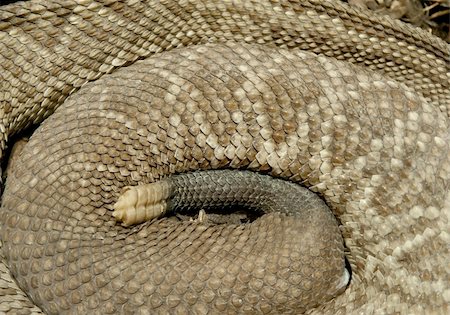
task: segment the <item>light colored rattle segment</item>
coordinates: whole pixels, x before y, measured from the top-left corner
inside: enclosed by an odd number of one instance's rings
[[[147,221],[163,216],[167,210],[167,199],[170,195],[170,189],[168,181],[162,180],[154,183],[136,186],[128,186],[124,187],[118,200],[114,205],[114,211],[112,214],[118,222],[122,222],[123,227],[141,223]]]

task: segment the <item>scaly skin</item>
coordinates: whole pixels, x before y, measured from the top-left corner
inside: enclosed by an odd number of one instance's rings
[[[300,110],[303,114],[297,117],[303,143],[297,144],[303,158],[294,158],[293,165],[272,154],[273,146],[262,146],[255,152],[235,152],[248,165],[237,163],[227,156],[229,166],[259,169],[303,183],[323,195],[343,225],[343,233],[353,274],[352,283],[344,294],[312,312],[325,313],[447,313],[449,300],[448,243],[450,195],[449,190],[449,115],[450,111],[448,45],[425,32],[386,18],[374,17],[369,13],[354,10],[343,4],[326,1],[284,1],[273,3],[262,1],[214,1],[158,2],[154,1],[104,4],[92,1],[32,2],[2,6],[0,13],[0,61],[2,86],[0,90],[0,124],[3,160],[8,138],[34,123],[39,123],[53,112],[69,95],[76,94],[81,86],[121,67],[151,56],[156,52],[170,51],[179,46],[194,46],[205,42],[244,41],[252,45],[308,50],[382,73],[384,77],[366,73],[358,67],[350,67],[347,74],[358,79],[374,76],[372,98],[366,99],[367,95],[349,94],[374,106],[365,107],[351,102],[355,112],[322,109],[321,100],[313,93],[303,102],[317,104]],[[2,274],[2,310],[37,310],[14,285],[5,266],[1,266]],[[279,131],[271,136],[278,141],[287,130]],[[325,83],[335,74],[331,72],[323,77]],[[406,84],[399,86],[386,78],[391,78]],[[339,142],[329,147],[330,136]],[[399,92],[386,97],[389,88]],[[335,125],[333,135],[328,126],[332,121]],[[262,119],[262,128],[271,120]],[[206,158],[212,152],[202,151]],[[270,114],[271,107],[262,111]]]

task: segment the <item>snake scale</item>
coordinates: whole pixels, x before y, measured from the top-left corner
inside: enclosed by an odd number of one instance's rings
[[[40,313],[165,313],[380,314],[448,314],[450,299],[449,243],[450,195],[450,132],[449,45],[420,29],[331,0],[223,1],[201,0],[122,1],[64,0],[19,2],[0,7],[0,157],[3,163],[11,138],[33,125],[40,125],[23,150],[5,184],[0,221],[3,262],[0,266],[0,312],[17,314]],[[241,226],[200,224],[189,221],[173,222],[169,217],[127,228],[117,224],[111,213],[123,187],[154,182],[171,174],[225,168],[258,172],[301,185],[322,197],[339,222],[351,275],[350,283],[343,293],[300,305],[300,300],[314,298],[306,293],[312,283],[293,275],[297,271],[310,275],[329,266],[319,258],[304,266],[296,264],[301,249],[286,248],[310,234],[294,229],[298,221],[279,213],[269,214]],[[341,270],[324,274],[332,283],[340,283]]]

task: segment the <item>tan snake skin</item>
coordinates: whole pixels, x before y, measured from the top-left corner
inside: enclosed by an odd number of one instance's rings
[[[192,47],[192,54],[203,54],[217,63],[228,59],[212,53],[225,47],[238,55],[261,56],[263,62],[278,61],[277,55],[300,54],[304,60],[318,60],[323,65],[320,69],[314,61],[299,63],[300,70],[291,74],[292,83],[299,79],[303,94],[289,95],[287,109],[283,112],[283,99],[276,96],[290,90],[284,86],[278,89],[274,79],[260,91],[265,105],[252,110],[261,115],[256,135],[234,127],[250,137],[236,141],[231,137],[220,144],[229,150],[221,152],[207,149],[212,140],[198,142],[188,151],[192,163],[151,169],[150,182],[166,172],[222,166],[260,170],[301,183],[323,196],[341,223],[352,271],[351,284],[343,294],[308,313],[324,314],[444,314],[449,312],[450,293],[449,248],[450,178],[449,123],[450,107],[448,45],[425,32],[392,20],[352,9],[337,1],[130,1],[33,1],[5,6],[0,8],[0,120],[2,160],[9,138],[32,124],[39,124],[71,95],[98,94],[105,78],[79,89],[89,81],[94,81],[106,74],[144,58],[169,74],[175,72],[166,51],[177,53],[177,47],[232,41],[243,42],[247,45],[205,46]],[[12,257],[0,266],[0,312],[27,313],[40,311],[17,286],[7,270]],[[225,109],[243,114],[248,103],[258,103],[235,81],[229,90],[236,92],[236,103]],[[295,118],[289,128],[279,128],[270,121],[275,117],[289,117],[289,108],[295,108]],[[170,133],[177,106],[161,107],[161,112],[168,122],[165,132]],[[11,222],[2,220],[2,243],[14,242]],[[164,155],[156,149],[155,158],[178,156],[168,140]],[[222,133],[212,128],[199,128],[205,139]],[[345,61],[337,64],[322,56],[303,55],[299,49]],[[283,143],[292,145],[296,154],[283,155]],[[2,209],[2,218],[11,217],[8,209]],[[219,313],[220,309],[211,304],[210,313]],[[250,57],[247,62],[246,73],[253,68]],[[121,69],[117,75],[127,77],[126,69]],[[209,107],[201,107],[205,113],[214,113]],[[289,76],[289,69],[281,68],[283,75]],[[231,123],[233,119],[223,119],[222,123]],[[133,311],[124,307],[121,312]],[[31,148],[27,156],[34,156]],[[108,309],[96,310],[104,314]]]

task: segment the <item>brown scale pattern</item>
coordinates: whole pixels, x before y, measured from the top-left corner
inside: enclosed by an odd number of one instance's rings
[[[8,129],[5,135],[22,129],[30,124],[41,120],[52,112],[55,103],[59,104],[87,81],[94,80],[116,68],[165,50],[208,42],[235,40],[291,48],[295,47],[365,66],[370,69],[382,72],[412,87],[432,100],[445,113],[450,114],[449,65],[446,61],[448,54],[448,45],[438,39],[407,25],[387,18],[373,17],[339,3],[320,0],[300,1],[281,1],[278,5],[267,1],[252,0],[239,3],[208,1],[130,1],[128,6],[123,2],[89,0],[78,2],[68,0],[64,1],[31,1],[17,5],[4,6],[0,12],[2,48],[2,74],[5,86],[0,98],[4,108],[3,125]],[[23,116],[25,111],[30,114]]]
[[[117,225],[110,213],[122,186],[154,181],[166,174],[227,166],[257,170],[268,170],[271,174],[302,183],[321,194],[348,225],[343,231],[354,273],[352,284],[344,295],[348,298],[371,287],[374,292],[365,299],[383,298],[386,282],[362,283],[367,272],[386,274],[390,263],[397,263],[399,272],[415,273],[422,267],[393,261],[379,261],[370,253],[389,253],[396,248],[384,246],[385,238],[365,232],[372,223],[389,230],[389,219],[420,203],[439,208],[439,200],[429,200],[428,190],[445,195],[445,182],[436,177],[432,181],[421,173],[423,163],[436,168],[446,161],[425,154],[437,146],[449,146],[444,140],[448,127],[437,111],[412,93],[404,92],[398,83],[384,80],[381,76],[362,72],[355,78],[353,69],[347,65],[306,53],[230,43],[179,50],[149,58],[84,86],[44,123],[24,150],[13,174],[9,176],[3,202],[2,237],[6,256],[14,276],[35,302],[51,314],[68,309],[81,313],[95,310],[117,312],[123,304],[123,311],[153,308],[164,313],[170,310],[205,312],[260,310],[275,313],[295,313],[303,310],[298,303],[299,286],[292,282],[281,284],[274,278],[281,291],[270,290],[270,280],[255,285],[250,278],[247,290],[233,280],[216,282],[229,273],[224,260],[245,244],[232,238],[233,229],[221,227],[198,234],[192,225],[173,226],[164,221],[155,226],[149,225],[130,231]],[[236,265],[257,274],[263,264],[269,264],[262,277],[270,270],[283,279],[282,257],[268,241],[292,224],[270,218],[254,231],[237,228],[237,240],[255,238],[254,246],[248,245],[249,270],[244,262]],[[433,139],[424,153],[418,149],[418,135],[409,129],[429,130]],[[192,275],[202,274],[198,261],[182,254],[190,254],[218,269],[205,272],[204,278],[192,279]],[[186,239],[202,241],[184,253]],[[237,242],[236,249],[217,253],[216,241],[224,249]],[[177,286],[185,287],[187,296],[170,294]],[[390,243],[407,241],[411,235],[403,233]],[[427,129],[427,116],[440,123]],[[263,244],[273,256],[259,253]],[[267,290],[267,301],[261,299],[261,288]],[[208,280],[216,283],[217,287],[204,287]],[[243,306],[231,302],[237,295]],[[395,194],[386,187],[401,187]],[[214,290],[229,290],[223,297]],[[405,189],[420,183],[422,189]],[[354,220],[363,214],[367,221]],[[274,135],[283,129],[280,140]],[[365,304],[362,297],[353,303]],[[406,293],[408,286],[396,288]],[[195,248],[205,241],[209,246]],[[273,268],[271,259],[279,260]],[[284,289],[295,291],[288,296]],[[268,236],[257,236],[265,230]],[[381,196],[384,203],[376,204]],[[336,173],[348,176],[330,176]]]
[[[158,159],[148,162],[155,175],[147,181],[157,179],[160,174],[176,170],[227,166],[260,170],[304,184],[323,195],[343,225],[343,233],[353,274],[351,285],[343,295],[311,312],[335,314],[362,313],[448,313],[450,300],[448,264],[449,222],[449,137],[448,116],[450,111],[448,45],[425,32],[393,20],[350,8],[335,1],[320,0],[290,1],[245,1],[241,2],[200,0],[184,1],[32,1],[0,7],[0,103],[1,159],[9,138],[31,124],[39,123],[86,83],[114,70],[154,54],[182,46],[231,40],[288,49],[298,48],[359,65],[406,84],[410,89],[373,73],[367,75],[361,68],[340,66],[339,76],[328,67],[321,77],[320,84],[332,84],[335,91],[321,98],[316,86],[305,77],[308,90],[296,95],[294,88],[304,75],[289,77],[289,82],[277,86],[278,77],[268,82],[273,93],[262,94],[270,106],[258,104],[258,93],[251,93],[243,86],[253,111],[260,117],[246,126],[249,104],[238,100],[242,92],[229,96],[241,80],[236,72],[226,87],[218,86],[219,97],[227,97],[227,109],[217,114],[202,102],[197,107],[205,106],[209,113],[201,117],[193,103],[185,106],[192,110],[190,115],[176,117],[171,123],[166,117],[180,108],[156,104],[154,114],[159,108],[163,133],[153,121],[150,140],[168,144],[154,147]],[[103,163],[100,169],[90,169],[92,185],[80,188],[79,201],[87,200],[81,195],[93,191],[98,197],[93,204],[99,207],[101,198],[113,203],[115,193],[107,190],[113,177],[97,178],[106,170],[121,169],[113,174],[137,181],[137,169],[124,170],[125,162],[118,165],[106,164],[117,157],[101,160],[90,147],[95,163]],[[26,313],[39,311],[12,280],[6,265],[0,264],[0,312]],[[78,223],[77,231],[89,230],[88,224],[107,214],[96,207],[93,213]],[[110,137],[104,137],[96,147],[112,152],[112,140],[118,133],[112,132]],[[184,129],[175,123],[184,119],[200,124],[196,129]],[[173,139],[176,134],[197,136],[184,143]],[[231,144],[225,149],[211,148],[217,143],[227,146],[227,138]],[[359,87],[355,82],[367,80],[368,75],[373,81]],[[58,228],[65,224],[51,212]],[[60,202],[69,207],[74,207],[65,196]],[[41,214],[37,205],[30,205],[32,213]],[[56,180],[66,183],[74,179],[62,176]],[[236,108],[243,112],[232,115],[225,113]],[[210,89],[203,94],[212,98],[214,92]],[[185,152],[189,152],[188,162],[182,162]],[[53,170],[48,170],[48,178],[54,178]],[[425,97],[426,101],[414,94],[411,89]],[[284,97],[276,97],[285,88]],[[319,76],[312,64],[312,73]],[[324,61],[325,57],[310,57]]]
[[[277,214],[266,216],[247,226],[223,225],[211,227],[196,224],[161,222],[149,224],[134,231],[118,226],[111,214],[112,207],[123,186],[151,181],[167,173],[215,167],[232,162],[223,153],[237,148],[248,151],[239,140],[238,128],[243,135],[251,131],[255,134],[247,146],[256,148],[272,141],[269,129],[263,129],[242,85],[256,98],[255,109],[273,105],[263,97],[271,93],[272,72],[277,71],[280,83],[288,83],[282,67],[294,69],[295,56],[269,55],[258,49],[232,45],[228,47],[200,47],[197,51],[185,50],[159,58],[153,58],[107,77],[83,88],[43,124],[27,146],[8,180],[3,202],[4,248],[12,273],[31,298],[48,313],[57,314],[67,311],[81,313],[123,311],[127,314],[151,309],[162,314],[175,311],[182,313],[208,311],[290,313],[301,312],[333,297],[343,276],[342,243],[337,225],[329,223],[330,214],[307,209],[304,215],[293,218]],[[213,126],[228,129],[228,135],[218,143],[216,133],[210,131]],[[209,91],[217,91],[222,97],[214,96],[215,105],[204,96]],[[254,71],[240,72],[240,68],[253,64]],[[177,143],[181,145],[182,153],[176,157]],[[215,76],[216,82],[208,85],[210,76]],[[246,122],[241,121],[243,111],[248,116]],[[246,160],[238,163],[241,168],[250,162]],[[21,209],[18,216],[8,209]],[[271,63],[271,57],[278,59],[278,63]],[[290,87],[299,93],[303,89]],[[279,89],[279,97],[286,91]],[[221,62],[212,62],[221,56]]]

